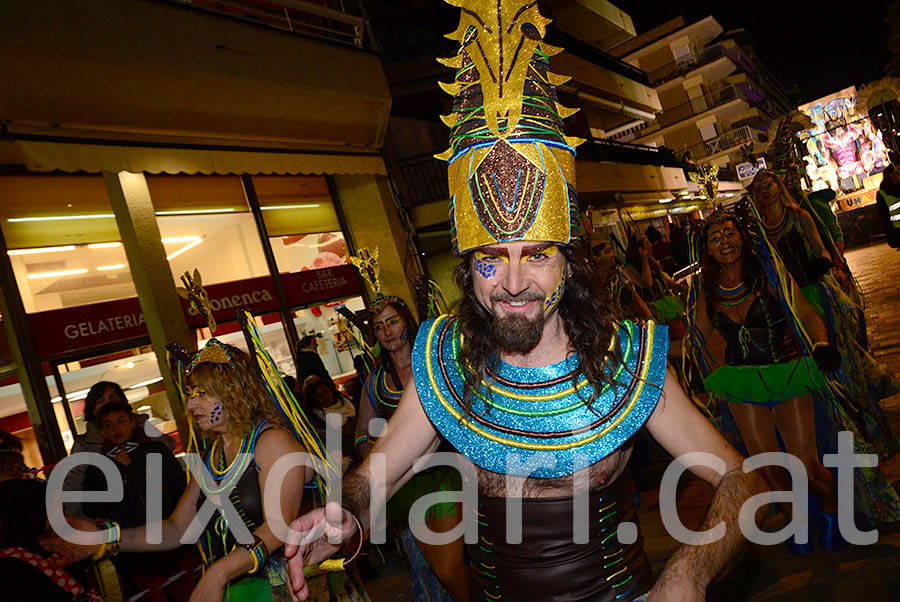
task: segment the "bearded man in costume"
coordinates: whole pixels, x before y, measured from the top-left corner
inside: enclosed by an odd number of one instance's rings
[[[566,80],[550,72],[548,57],[561,51],[542,42],[546,23],[534,2],[453,0],[462,10],[460,26],[451,36],[461,43],[458,56],[443,62],[457,69],[455,83],[443,87],[454,96],[448,159],[453,247],[462,259],[456,275],[463,294],[458,313],[422,323],[412,354],[413,377],[374,452],[343,480],[343,499],[305,515],[291,525],[296,537],[286,547],[295,600],[307,598],[303,569],[338,550],[330,541],[354,539],[368,522],[375,456],[385,463],[388,497],[412,476],[415,460],[436,450],[442,438],[474,464],[478,490],[477,514],[478,540],[468,544],[472,600],[644,600],[703,601],[706,587],[737,556],[744,541],[738,525],[739,505],[764,488],[758,476],[741,472],[742,458],[697,411],[666,368],[667,334],[665,326],[617,322],[589,258],[578,239],[578,210],[574,184],[574,144],[562,131],[562,119],[574,112],[557,104],[555,86]],[[721,459],[720,471],[699,464],[691,469],[717,489],[701,530],[724,522],[727,534],[713,543],[679,548],[655,584],[635,526],[636,513],[626,480],[632,437],[643,425],[673,456],[702,451]],[[521,540],[507,536],[507,518],[521,521]],[[584,529],[573,534],[573,521],[586,505]]]

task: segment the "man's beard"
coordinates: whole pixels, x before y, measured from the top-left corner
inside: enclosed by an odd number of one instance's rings
[[[540,340],[543,331],[545,315],[543,311],[539,311],[536,317],[531,317],[520,315],[513,315],[502,317],[494,315],[492,327],[498,345],[504,350],[511,353],[524,354],[534,349]],[[544,297],[540,296],[533,299],[539,302],[539,307],[543,309]],[[508,299],[492,299],[495,303],[500,300],[510,300]],[[517,299],[523,302],[527,299]]]

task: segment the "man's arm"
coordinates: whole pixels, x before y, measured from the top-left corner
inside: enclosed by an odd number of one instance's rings
[[[743,473],[742,468],[743,458],[700,413],[692,404],[673,374],[669,370],[663,389],[663,394],[647,425],[652,436],[675,458],[690,452],[705,452],[716,456],[725,462],[725,473],[721,474],[709,467],[701,465],[689,467],[692,472],[715,487],[715,493],[700,530],[707,530],[721,522],[725,522],[726,532],[724,537],[715,542],[697,546],[683,545],[673,554],[651,593],[649,600],[704,600],[707,585],[715,578],[729,569],[739,556],[744,544],[744,538],[739,527],[739,509],[748,498],[765,490],[764,481],[755,473]]]
[[[344,507],[360,520],[364,530],[368,530],[369,506],[372,479],[371,468],[371,456],[376,453],[382,453],[386,460],[385,487],[387,500],[414,475],[412,467],[415,461],[422,456],[436,451],[439,444],[437,433],[424,411],[416,390],[414,378],[407,385],[396,410],[387,425],[387,432],[377,440],[371,452],[357,469],[345,475],[342,485]]]
[[[314,565],[335,553],[338,547],[328,542],[328,537],[348,541],[357,532],[356,519],[366,532],[369,520],[372,476],[372,458],[384,455],[386,468],[385,475],[386,499],[410,479],[413,473],[412,466],[419,457],[435,451],[440,443],[437,433],[426,415],[416,392],[414,378],[407,385],[397,409],[388,424],[386,434],[379,438],[374,448],[358,468],[345,475],[342,482],[342,506],[331,502],[324,508],[318,508],[302,516],[291,524],[292,535],[283,550],[288,560],[290,589],[294,600],[304,600],[310,595],[303,572],[304,566]]]

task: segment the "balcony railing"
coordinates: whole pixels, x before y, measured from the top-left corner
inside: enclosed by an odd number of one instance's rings
[[[399,176],[406,191],[408,200],[414,207],[438,201],[449,202],[449,195],[446,162],[436,159],[431,155],[423,155],[402,160],[397,162],[398,173],[393,174]],[[664,147],[655,147],[605,140],[591,139],[578,147],[578,158],[591,161],[614,162],[673,167],[681,167],[673,151]]]
[[[761,138],[760,132],[747,125],[731,130],[713,138],[691,146],[681,153],[689,152],[695,160],[724,151],[749,142],[765,142],[766,140]]]
[[[579,146],[577,150],[579,159],[585,159],[591,161],[614,162],[648,165],[675,167],[680,167],[674,152],[665,147],[657,147],[592,138],[585,143]]]
[[[433,14],[406,16],[400,20],[380,20],[371,22],[372,34],[376,41],[384,63],[388,64],[427,57],[452,56],[458,49],[458,43],[448,39],[444,36],[448,31],[448,20],[437,18]],[[546,43],[562,47],[569,53],[593,64],[607,69],[644,85],[649,85],[649,81],[645,72],[634,66],[550,26],[547,31]]]
[[[692,50],[690,55],[678,61],[674,61],[648,72],[648,78],[651,86],[657,86],[665,82],[685,74],[690,71],[716,60],[726,55],[726,52],[721,44],[716,44],[699,51]]]
[[[424,155],[398,161],[399,175],[406,189],[409,201],[414,207],[437,201],[449,201],[449,194],[446,162],[435,158],[431,155]]]
[[[444,34],[450,31],[451,23],[425,14],[424,16],[407,16],[402,19],[373,21],[371,25],[372,33],[384,64],[388,64],[429,57],[450,57],[458,50],[458,43],[446,38]]]
[[[310,2],[303,0],[156,0],[161,3],[185,6],[204,12],[213,13],[254,25],[286,31],[316,40],[361,48],[365,48],[365,21],[360,12],[357,0],[326,0],[319,2]]]
[[[614,56],[580,40],[551,27],[547,31],[546,40],[549,44],[562,47],[569,53],[573,55],[644,85],[650,85],[648,74],[644,71]]]
[[[747,98],[737,86],[729,85],[720,89],[708,92],[687,102],[665,110],[657,118],[658,125],[662,128],[684,120],[730,102],[739,98]]]

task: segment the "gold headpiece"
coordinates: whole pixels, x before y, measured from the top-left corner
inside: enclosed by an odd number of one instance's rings
[[[563,50],[542,42],[548,20],[542,16],[533,0],[445,0],[462,9],[458,28],[446,37],[461,43],[457,56],[438,61],[457,70],[454,83],[440,86],[454,97],[452,113],[441,118],[451,128],[449,149],[436,158],[447,160],[451,210],[451,236],[454,253],[462,253],[484,245],[521,240],[547,241],[568,244],[579,232],[578,204],[575,189],[575,147],[583,140],[563,135],[562,120],[576,112],[557,103],[556,87],[570,78],[549,72],[549,58]]]
[[[207,293],[202,287],[202,279],[199,272],[196,268],[192,276],[189,272],[185,272],[180,278],[185,287],[176,287],[176,291],[182,298],[187,299],[196,311],[205,318],[211,332],[215,333],[216,325]],[[207,343],[201,351],[194,355],[187,369],[188,374],[197,364],[206,362],[210,363],[231,364],[232,360],[225,345],[213,337]]]
[[[397,303],[403,306],[407,305],[400,298],[382,294],[381,289],[381,284],[379,279],[380,271],[380,267],[378,261],[378,248],[376,247],[370,252],[368,247],[364,247],[359,250],[358,255],[351,255],[350,260],[370,286],[374,294],[371,305],[370,310],[372,314],[378,314],[390,303]]]
[[[715,163],[701,164],[696,167],[696,171],[689,172],[690,179],[698,184],[698,192],[702,195],[712,204],[714,209],[719,209],[718,192],[719,181],[718,176],[719,166],[716,162]]]

